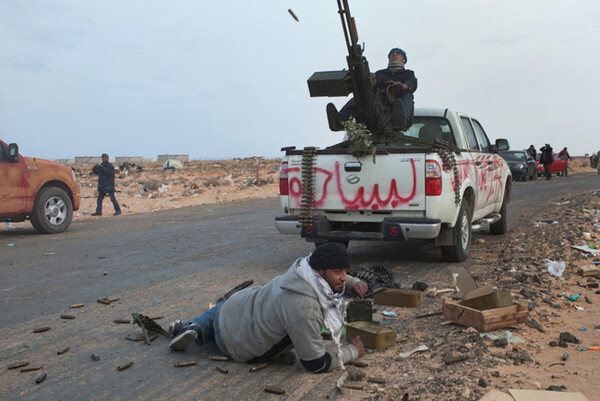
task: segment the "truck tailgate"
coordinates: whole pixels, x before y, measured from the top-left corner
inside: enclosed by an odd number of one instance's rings
[[[347,210],[418,211],[425,210],[425,154],[412,154],[408,153],[380,155],[376,156],[375,165],[370,155],[359,159],[351,155],[329,154],[317,154],[314,164],[314,208],[326,211]],[[300,208],[302,192],[302,155],[290,155],[288,171],[290,205],[292,209]]]

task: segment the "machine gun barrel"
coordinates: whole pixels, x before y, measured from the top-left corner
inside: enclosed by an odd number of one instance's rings
[[[337,0],[338,7],[348,51],[347,61],[352,85],[351,88],[354,95],[356,111],[356,118],[358,122],[364,122],[368,126],[375,123],[373,108],[372,88],[374,80],[370,72],[368,63],[366,59],[363,55],[363,50],[358,43],[358,35],[354,18],[351,15],[348,3],[348,0]]]

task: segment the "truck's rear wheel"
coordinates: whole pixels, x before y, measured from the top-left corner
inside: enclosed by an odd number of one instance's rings
[[[490,225],[490,233],[494,235],[502,235],[506,233],[507,229],[507,193],[505,189],[505,191],[501,208],[499,213],[501,214],[501,219],[495,223]]]
[[[451,262],[461,262],[467,259],[470,249],[472,238],[471,219],[472,217],[469,203],[463,200],[457,221],[453,229],[454,245],[446,246],[441,246],[441,252],[444,260]]]
[[[70,199],[66,192],[59,188],[55,187],[47,187],[40,190],[36,198],[31,216],[31,223],[38,232],[46,234],[60,233],[65,231],[71,222],[73,211],[73,207]]]

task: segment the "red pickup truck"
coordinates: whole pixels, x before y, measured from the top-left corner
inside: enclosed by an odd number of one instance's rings
[[[59,233],[65,231],[71,223],[73,211],[78,210],[80,205],[80,188],[76,181],[75,175],[72,169],[53,161],[21,156],[15,143],[8,145],[0,139],[0,222],[21,222],[29,219],[36,230],[41,233]]]

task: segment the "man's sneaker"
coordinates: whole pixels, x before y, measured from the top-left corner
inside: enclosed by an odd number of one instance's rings
[[[186,327],[184,323],[180,320],[176,320],[170,324],[167,330],[168,335],[172,338],[176,336]]]
[[[114,213],[114,217],[115,216],[121,215],[121,211],[118,211]]]
[[[328,122],[331,131],[340,131],[344,130],[342,123],[342,119],[336,107],[333,103],[328,103],[326,107]]]
[[[195,330],[191,326],[181,332],[171,340],[169,344],[169,348],[175,351],[184,351],[191,343],[195,342],[198,337],[198,335]]]
[[[97,212],[93,213],[92,212],[91,216],[100,216],[103,214],[101,213],[95,213]]]

